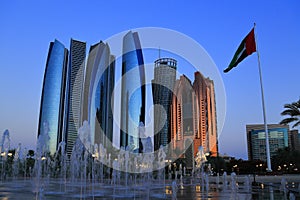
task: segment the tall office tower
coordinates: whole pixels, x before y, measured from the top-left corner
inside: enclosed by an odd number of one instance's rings
[[[103,144],[106,148],[110,147],[113,139],[113,115],[114,103],[112,97],[112,93],[114,89],[114,84],[115,62],[115,56],[110,55],[110,50],[107,44],[106,48],[107,53],[104,59],[107,66],[99,80],[95,80],[98,84],[97,89],[99,92],[99,106],[96,113],[96,122],[100,127],[100,131],[95,130],[95,143],[99,144]]]
[[[195,138],[199,139],[199,146],[202,146],[205,152],[209,152],[208,147],[208,140],[207,136],[208,128],[208,122],[207,118],[208,114],[207,109],[207,94],[210,92],[207,92],[207,86],[205,77],[199,72],[195,72],[194,75],[195,80],[194,81],[193,86],[195,93],[197,97],[197,106],[199,110],[199,118],[197,128],[197,132]]]
[[[80,124],[81,120],[81,114],[82,110],[81,106],[84,76],[85,59],[86,53],[86,44],[87,43],[71,39],[70,50],[69,61],[69,65],[67,79],[68,80],[67,87],[67,96],[66,107],[67,105],[66,112],[66,148],[67,154],[70,155],[72,151],[74,143],[76,139],[78,134],[78,130],[82,124]]]
[[[192,168],[193,164],[193,157],[197,152],[198,146],[194,142],[197,131],[197,124],[198,116],[197,102],[196,104],[197,99],[190,80],[183,74],[178,81],[177,79],[174,89],[174,93],[172,98],[171,117],[171,131],[172,145],[175,153],[184,153],[183,155],[186,159],[187,168]]]
[[[217,125],[216,106],[215,95],[214,84],[213,80],[206,78],[199,72],[195,72],[194,75],[195,79],[193,85],[194,90],[197,97],[197,106],[199,110],[199,118],[197,126],[197,132],[195,138],[199,139],[197,145],[203,146],[204,151],[212,156],[217,156],[218,152],[218,142]]]
[[[217,130],[216,107],[214,85],[213,81],[208,78],[206,78],[199,72],[195,72],[195,79],[193,83],[185,76],[181,76],[179,80],[176,81],[172,103],[171,112],[171,134],[173,149],[177,149],[181,152],[186,149],[184,156],[187,160],[187,162],[192,163],[192,157],[196,155],[199,146],[203,147],[205,153],[211,153],[211,156],[218,156]]]
[[[50,43],[44,76],[42,93],[41,97],[40,110],[38,130],[38,136],[43,133],[47,132],[50,138],[49,143],[49,150],[51,154],[55,154],[59,142],[64,141],[63,134],[64,105],[65,98],[66,76],[67,68],[67,64],[68,50],[59,41],[55,40],[55,41]]]
[[[90,125],[92,135],[91,136],[91,140],[92,144],[102,144],[106,146],[112,142],[113,124],[113,103],[111,99],[112,93],[114,86],[115,60],[114,56],[110,55],[110,51],[109,46],[101,41],[101,42],[91,46],[90,49],[86,67],[84,86],[83,96],[82,113],[82,121],[88,120]]]
[[[289,135],[289,145],[290,149],[296,151],[300,151],[300,135],[297,129],[293,130],[290,130]]]
[[[266,161],[266,140],[265,133],[264,124],[257,124],[253,125],[246,125],[247,144],[248,148],[248,160],[259,160]],[[270,153],[271,157],[275,155],[278,149],[282,149],[286,147],[288,147],[288,137],[289,127],[288,125],[270,124],[268,126],[267,124],[269,135],[269,141]]]
[[[144,63],[142,51],[138,33],[129,31],[124,37],[123,40],[122,71],[122,75],[121,98],[121,109],[120,118],[121,122],[120,139],[120,146],[126,147],[129,145],[137,151],[142,151],[141,138],[139,134],[139,129],[140,123],[145,124],[145,100],[146,96]]]
[[[154,78],[152,82],[153,104],[155,105],[154,110],[154,149],[155,151],[159,149],[161,145],[166,146],[170,142],[171,138],[171,125],[170,127],[171,119],[171,107],[173,92],[174,85],[175,85],[176,78],[177,60],[170,58],[161,58],[155,61],[154,70]]]
[[[204,79],[206,80],[207,90],[206,88],[207,93],[206,98],[207,96],[207,124],[208,132],[207,130],[208,148],[211,156],[215,157],[218,156],[218,142],[217,125],[216,106],[215,97],[214,82],[208,78]]]
[[[109,67],[107,69],[107,76],[106,74],[107,80],[107,102],[106,106],[107,110],[106,117],[107,124],[106,126],[105,139],[104,143],[106,147],[106,148],[111,147],[110,144],[114,142],[113,139],[114,113],[113,115],[115,107],[114,104],[114,99],[112,98],[114,89],[115,89],[115,62],[116,58],[114,55],[110,55]],[[108,139],[109,141],[106,140]]]

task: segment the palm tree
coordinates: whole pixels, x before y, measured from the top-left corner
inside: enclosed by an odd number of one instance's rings
[[[280,114],[283,116],[289,116],[281,121],[280,124],[286,125],[289,124],[293,123],[295,124],[291,127],[294,128],[300,125],[300,99],[296,102],[294,102],[290,104],[285,104],[284,106],[285,110]]]

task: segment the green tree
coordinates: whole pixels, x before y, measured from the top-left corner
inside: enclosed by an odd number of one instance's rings
[[[284,106],[285,110],[280,114],[283,116],[288,116],[288,117],[284,119],[279,123],[285,125],[289,124],[293,124],[292,128],[294,128],[300,125],[300,99],[296,102],[294,102],[290,104],[285,104]]]
[[[223,170],[224,171],[226,171],[227,170],[225,161],[224,159],[220,157],[216,157],[208,156],[207,160],[208,162],[209,163],[210,163],[212,168],[214,172],[219,173]]]
[[[34,167],[35,159],[35,154],[34,150],[28,150],[28,152],[26,156],[25,167],[26,165],[25,174],[26,176],[30,176],[31,172],[31,171]]]
[[[292,151],[287,147],[283,149],[278,149],[275,156],[272,157],[272,163],[275,170],[288,173],[299,173],[300,167],[300,152],[296,151]]]

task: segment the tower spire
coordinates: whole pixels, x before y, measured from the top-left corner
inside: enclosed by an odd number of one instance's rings
[[[159,46],[158,51],[158,56],[160,60],[161,57],[161,50]]]

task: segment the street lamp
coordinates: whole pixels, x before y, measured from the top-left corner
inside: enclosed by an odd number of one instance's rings
[[[262,173],[262,168],[263,164],[261,162],[259,165],[260,169],[260,173]]]
[[[278,166],[278,171],[282,170],[281,169],[281,166]]]

